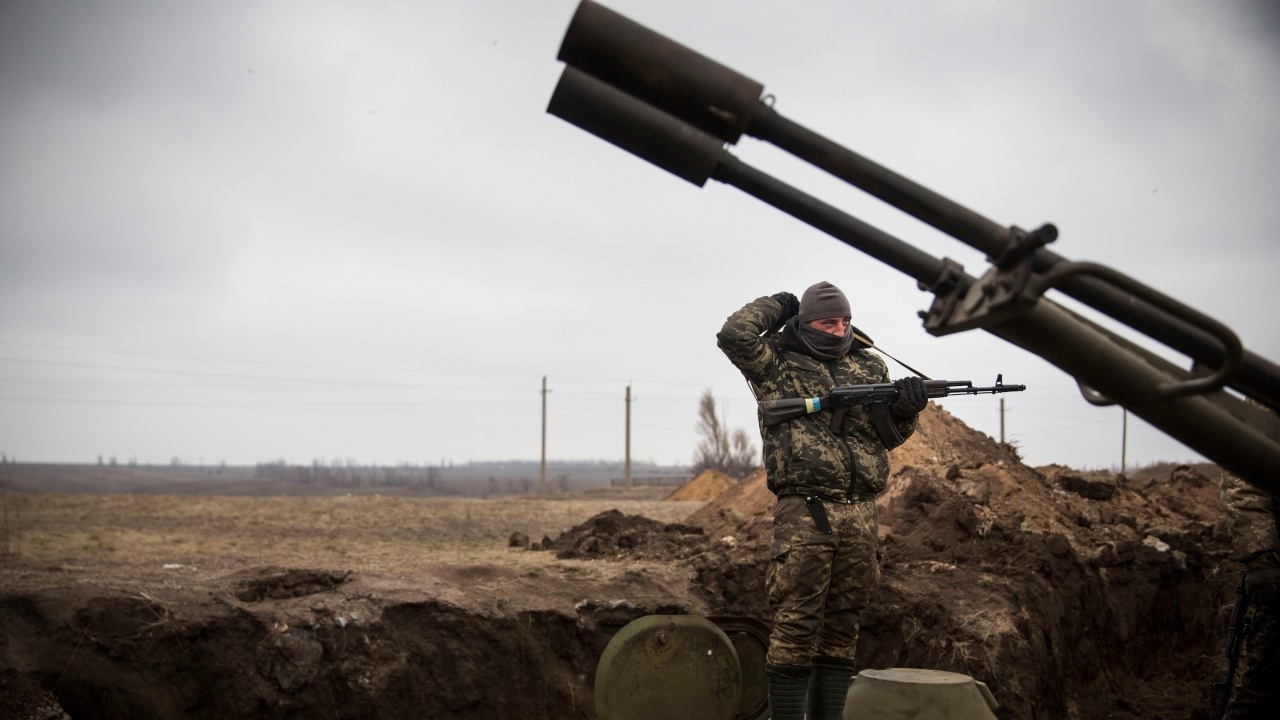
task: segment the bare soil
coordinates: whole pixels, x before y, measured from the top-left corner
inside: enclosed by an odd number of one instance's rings
[[[24,494],[8,498],[21,515],[21,540],[0,562],[0,710],[12,710],[24,688],[27,706],[62,708],[72,717],[467,718],[594,718],[591,686],[597,659],[615,630],[644,614],[744,615],[768,621],[763,590],[773,499],[757,474],[706,503],[660,501],[667,491],[612,491],[576,496],[474,500],[379,497],[196,497],[173,495]],[[1221,676],[1221,640],[1233,578],[1212,466],[1158,468],[1131,476],[1024,466],[1014,452],[931,406],[916,436],[892,455],[895,476],[879,503],[884,581],[864,620],[858,663],[863,667],[925,667],[967,673],[987,683],[1001,704],[999,718],[1207,719],[1210,683]]]

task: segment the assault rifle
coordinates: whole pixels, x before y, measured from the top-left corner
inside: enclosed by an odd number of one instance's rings
[[[1246,614],[1248,603],[1248,594],[1246,584],[1247,572],[1242,571],[1235,592],[1236,598],[1230,618],[1225,648],[1227,668],[1225,680],[1221,683],[1213,683],[1212,687],[1216,694],[1214,718],[1222,718],[1225,714],[1230,699],[1242,644],[1248,625]]]
[[[898,400],[898,388],[892,383],[837,386],[828,396],[812,398],[792,398],[761,401],[759,405],[762,426],[767,427],[824,410],[835,410],[837,414],[833,421],[833,429],[843,418],[843,411],[855,406],[870,406],[873,421],[882,440],[890,448],[900,445],[903,441],[889,414],[889,405]],[[995,386],[974,388],[972,381],[923,380],[928,398],[936,398],[962,394],[973,395],[1025,391],[1026,385],[1004,385],[1001,375],[997,375]]]

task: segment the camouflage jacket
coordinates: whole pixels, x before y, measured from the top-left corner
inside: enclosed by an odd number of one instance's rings
[[[833,412],[823,411],[768,427],[760,427],[768,486],[775,494],[814,493],[838,503],[872,499],[885,488],[889,472],[887,451],[876,432],[868,407],[850,407],[838,429],[831,428]],[[826,363],[809,356],[798,343],[788,341],[786,332],[763,339],[761,334],[778,324],[784,310],[772,297],[758,298],[730,316],[716,337],[720,348],[753,386],[759,400],[825,396],[838,385],[890,382],[884,360],[857,343],[844,358]],[[894,421],[903,439],[915,431],[916,420]]]
[[[1220,486],[1222,499],[1227,515],[1228,531],[1232,541],[1233,549],[1232,557],[1245,564],[1251,571],[1280,567],[1280,535],[1277,524],[1277,503],[1269,494],[1231,474],[1224,472]]]

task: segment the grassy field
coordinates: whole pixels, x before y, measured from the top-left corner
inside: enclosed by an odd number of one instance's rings
[[[523,496],[492,499],[406,498],[375,496],[303,497],[234,497],[174,495],[90,495],[49,493],[9,496],[9,553],[29,563],[86,565],[95,563],[200,565],[207,562],[291,565],[357,566],[366,570],[403,571],[422,566],[471,560],[495,554],[510,554],[506,540],[517,531],[535,541],[554,536],[605,510],[615,509],[665,522],[679,522],[704,503],[653,500],[653,491],[542,498]]]

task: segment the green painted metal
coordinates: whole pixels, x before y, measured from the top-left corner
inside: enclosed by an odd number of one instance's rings
[[[852,684],[847,697],[844,720],[997,720],[994,711],[999,706],[986,684],[963,674],[925,669],[905,668],[878,669],[859,672]]]
[[[738,711],[734,720],[758,720],[768,717],[768,702],[766,688],[766,659],[769,641],[770,627],[759,619],[740,616],[712,616],[707,618],[724,631],[736,650],[741,670],[742,686]]]
[[[599,720],[733,720],[739,711],[742,685],[742,672],[734,645],[722,630],[706,618],[689,615],[652,615],[637,619],[621,629],[608,643],[597,666],[595,682],[595,706]]]

